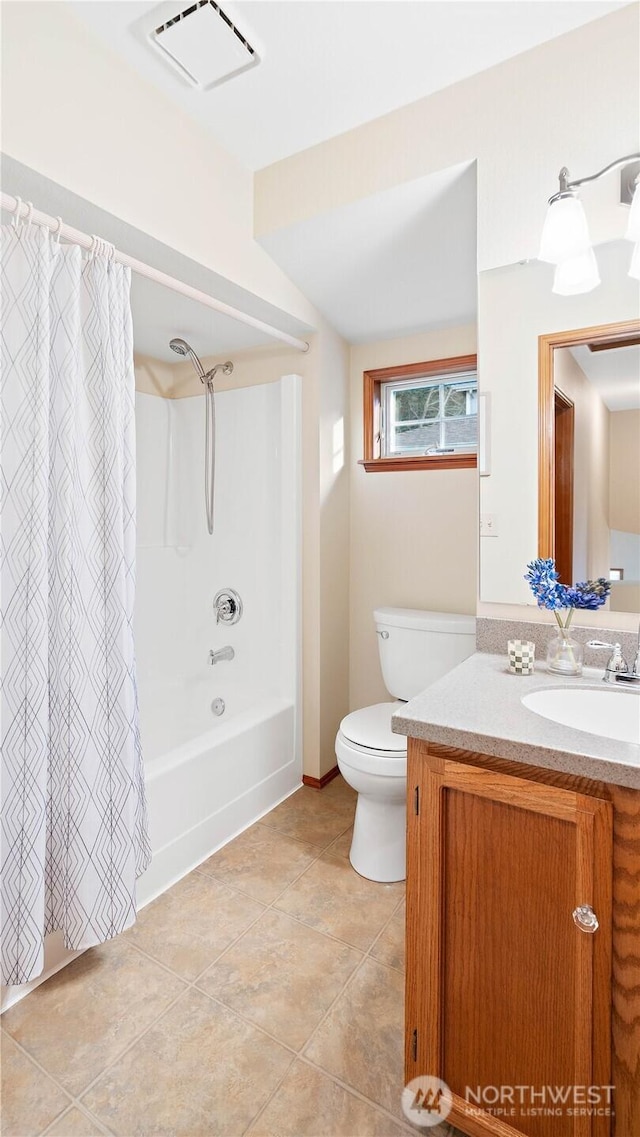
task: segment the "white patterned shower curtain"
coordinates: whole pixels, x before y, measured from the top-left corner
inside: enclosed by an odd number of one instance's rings
[[[46,231],[31,225],[2,226],[2,382],[0,547],[2,792],[1,887],[2,981],[17,985],[38,976],[44,967],[44,935],[62,929],[67,949],[82,949],[108,940],[135,921],[135,880],[150,861],[138,721],[133,634],[135,547],[135,466],[133,349],[128,270],[103,255],[84,255],[79,247],[59,247]]]

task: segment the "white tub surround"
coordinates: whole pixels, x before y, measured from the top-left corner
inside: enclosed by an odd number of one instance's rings
[[[136,628],[142,745],[145,762],[153,863],[139,884],[143,903],[160,892],[301,784],[302,758],[299,737],[299,469],[300,379],[290,375],[276,383],[223,391],[216,394],[216,484],[214,533],[208,535],[202,490],[204,463],[204,398],[168,400],[137,393],[139,528]],[[243,612],[238,624],[216,623],[213,598],[222,588],[233,588],[242,598]],[[210,665],[209,652],[232,646],[234,657]],[[211,709],[215,699],[225,702],[221,716]]]

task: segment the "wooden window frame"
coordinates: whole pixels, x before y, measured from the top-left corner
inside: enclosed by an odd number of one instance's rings
[[[473,354],[366,371],[363,374],[363,412],[364,430],[363,457],[359,462],[367,472],[378,472],[382,471],[478,468],[478,452],[460,452],[452,454],[416,455],[380,457],[380,441],[381,385],[386,382],[417,377],[423,378],[433,375],[453,375],[471,370],[477,370],[477,356]]]

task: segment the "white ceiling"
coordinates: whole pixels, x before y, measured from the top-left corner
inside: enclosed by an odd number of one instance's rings
[[[224,0],[221,5],[261,56],[260,65],[205,93],[191,88],[147,41],[154,28],[188,6],[189,0],[167,0],[159,4],[145,0],[71,0],[77,16],[132,67],[207,128],[220,144],[251,169],[258,169],[410,103],[625,5],[627,0],[396,0]]]
[[[475,164],[452,168],[401,185],[266,235],[260,243],[293,281],[349,342],[360,343],[476,321],[477,301],[476,244],[476,179]]]
[[[586,344],[570,349],[574,358],[584,373],[595,388],[610,411],[636,410],[640,408],[640,346],[620,347],[605,351],[592,352]]]
[[[88,234],[96,233],[130,255],[283,331],[302,339],[308,338],[310,327],[251,293],[101,209],[16,161],[2,155],[2,187],[53,216],[61,216],[66,223]],[[174,363],[179,359],[168,347],[171,337],[183,337],[202,356],[213,357],[277,341],[227,316],[221,315],[199,303],[134,273],[132,277],[131,290],[135,352]]]

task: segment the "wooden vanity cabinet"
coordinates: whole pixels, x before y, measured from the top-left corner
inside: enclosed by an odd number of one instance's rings
[[[493,1134],[504,1137],[640,1137],[640,792],[410,739],[408,762],[407,952],[405,1081],[424,1075],[440,1076],[454,1093],[454,1106],[448,1120],[471,1137]],[[586,905],[595,913],[599,927],[589,931],[592,918]]]

